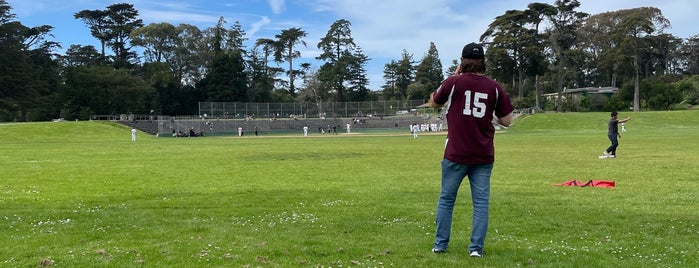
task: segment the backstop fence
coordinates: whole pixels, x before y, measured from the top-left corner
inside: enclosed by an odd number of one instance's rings
[[[239,129],[246,135],[277,133],[301,131],[305,127],[318,132],[346,131],[348,127],[358,131],[371,131],[371,129],[401,129],[409,132],[410,125],[419,124],[426,130],[441,128],[441,123],[445,123],[435,109],[420,107],[424,102],[417,100],[398,101],[346,102],[335,102],[313,103],[308,102],[288,103],[254,103],[232,102],[200,102],[198,115],[180,115],[176,116],[127,114],[117,115],[98,115],[92,116],[91,120],[111,120],[120,121],[149,133],[160,136],[239,135]]]

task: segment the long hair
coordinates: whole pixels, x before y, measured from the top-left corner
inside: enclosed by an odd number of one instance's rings
[[[485,73],[486,69],[485,59],[470,59],[462,58],[461,61],[460,69],[461,73],[478,73],[482,74]]]

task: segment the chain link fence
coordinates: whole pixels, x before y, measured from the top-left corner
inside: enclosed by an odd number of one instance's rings
[[[211,118],[230,119],[251,117],[262,118],[343,118],[362,117],[369,116],[376,117],[398,115],[405,115],[415,111],[419,105],[424,103],[420,100],[407,100],[403,101],[382,101],[360,102],[331,102],[313,103],[309,102],[287,103],[253,103],[231,102],[199,102],[199,116],[203,116]]]

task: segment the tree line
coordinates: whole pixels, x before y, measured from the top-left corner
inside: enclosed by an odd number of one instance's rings
[[[384,86],[376,92],[368,88],[366,65],[371,60],[353,40],[350,21],[340,19],[331,24],[327,34],[314,44],[308,44],[305,30],[295,27],[282,30],[272,38],[258,38],[250,49],[246,47],[246,34],[238,21],[230,25],[222,18],[214,26],[204,29],[188,24],[151,23],[145,26],[133,5],[126,3],[113,4],[103,9],[77,11],[73,18],[82,21],[100,46],[71,44],[62,55],[55,53],[62,45],[50,39],[52,25],[29,27],[18,21],[5,0],[0,0],[0,121],[40,121],[54,118],[87,119],[92,115],[131,114],[196,115],[198,102],[315,102],[321,108],[323,102],[426,99],[445,77],[456,69],[457,60],[444,72],[435,43],[430,43],[426,54],[417,62],[405,49],[400,58],[384,65]],[[699,36],[684,40],[661,32],[670,25],[657,8],[641,8],[591,15],[576,11],[580,4],[574,0],[557,0],[555,4],[531,3],[526,10],[511,10],[495,18],[480,38],[487,48],[488,74],[503,83],[518,107],[564,111],[635,108],[662,109],[696,104],[699,79],[691,76],[699,73]],[[582,104],[569,104],[562,95],[564,89],[584,86],[618,86],[622,89],[609,101],[601,102],[590,99]],[[320,67],[297,61],[301,56],[299,47],[314,45],[322,52],[318,57]],[[554,103],[541,99],[542,93],[559,93]]]

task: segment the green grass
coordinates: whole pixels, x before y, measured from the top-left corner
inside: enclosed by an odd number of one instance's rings
[[[463,267],[695,267],[699,266],[699,193],[699,115],[697,111],[621,113],[632,117],[620,142],[617,160],[596,158],[608,145],[606,130],[607,113],[540,114],[518,118],[508,132],[496,135],[496,163],[492,179],[491,215],[485,259],[468,258],[470,203],[468,187],[463,187],[455,211],[449,254],[436,255],[429,253],[434,237],[434,213],[439,190],[440,164],[445,136],[382,136],[366,134],[300,137],[253,137],[157,138],[140,133],[137,142],[132,144],[128,127],[104,122],[81,122],[0,124],[0,172],[0,267],[35,267],[50,263],[57,267]],[[568,180],[615,180],[616,189],[552,186]]]

